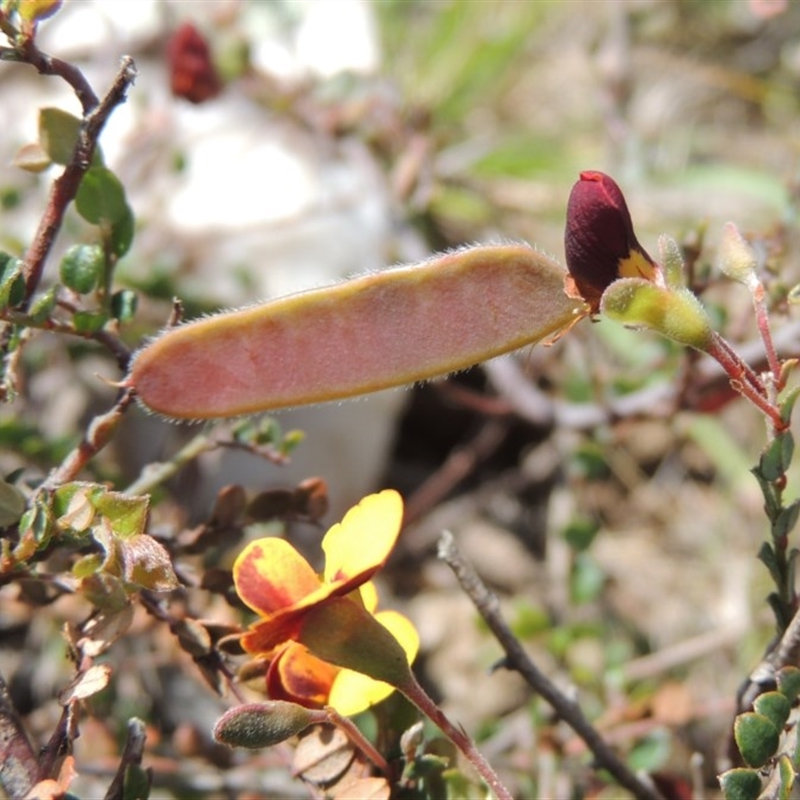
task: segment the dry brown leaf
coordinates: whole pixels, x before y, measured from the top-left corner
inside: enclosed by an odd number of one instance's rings
[[[106,664],[98,664],[92,666],[87,670],[76,677],[71,684],[59,693],[58,698],[61,705],[67,705],[70,701],[84,699],[102,691],[108,684],[112,671],[110,666]]]
[[[353,761],[355,752],[348,738],[343,731],[333,726],[325,725],[312,728],[310,732],[302,737],[295,752],[293,763],[293,772],[304,779],[317,784],[331,784],[342,776]]]

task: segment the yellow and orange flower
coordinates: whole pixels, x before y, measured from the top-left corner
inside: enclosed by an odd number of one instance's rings
[[[380,623],[399,643],[411,664],[418,648],[418,636],[412,624],[399,613],[386,611],[376,613],[377,594],[370,580],[386,561],[396,541],[402,522],[403,506],[401,496],[391,489],[366,497],[326,533],[322,544],[326,557],[325,569],[321,578],[291,544],[280,538],[265,538],[250,543],[237,558],[233,570],[236,591],[242,600],[261,617],[240,640],[246,652],[267,656],[271,660],[267,675],[267,691],[273,699],[287,700],[309,707],[333,706],[340,713],[347,715],[357,713],[389,695],[394,687],[359,673],[330,664],[314,655],[300,642],[301,632],[313,614],[314,625],[324,624],[325,616],[315,613],[336,598],[346,598],[356,611],[364,615],[366,624]]]

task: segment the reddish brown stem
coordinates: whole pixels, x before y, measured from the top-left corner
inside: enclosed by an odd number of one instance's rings
[[[780,362],[777,355],[772,337],[768,313],[765,301],[765,294],[763,284],[759,283],[753,290],[753,301],[758,327],[765,349],[769,369],[772,374],[776,393],[780,392],[785,383],[785,377],[782,373]]]
[[[741,359],[724,339],[715,333],[706,352],[718,361],[730,378],[731,386],[761,410],[770,421],[776,432],[785,430],[787,425],[782,419],[779,409],[767,399],[765,387],[751,368]]]
[[[441,729],[444,734],[452,741],[474,767],[492,792],[497,800],[513,800],[513,796],[500,779],[491,766],[477,748],[475,744],[462,728],[454,725],[424,691],[412,676],[412,684],[399,688],[418,709]]]
[[[91,458],[99,452],[110,440],[129,405],[133,402],[133,390],[124,388],[120,393],[114,405],[108,412],[95,418],[89,426],[81,441],[59,466],[54,469],[42,485],[41,490],[51,490],[67,482],[75,479]]]
[[[391,771],[388,763],[380,753],[366,738],[354,723],[348,718],[344,717],[337,712],[333,707],[327,706],[325,710],[328,716],[328,721],[335,725],[344,731],[354,746],[363,753],[365,757],[371,761],[384,776],[389,776]]]
[[[41,279],[47,257],[60,230],[67,207],[76,195],[82,179],[90,167],[100,133],[114,108],[125,100],[127,90],[134,81],[137,73],[133,60],[128,56],[122,58],[122,65],[108,94],[85,115],[71,162],[53,184],[45,211],[41,219],[34,239],[25,257],[23,271],[26,283],[26,293],[23,308],[27,306]]]

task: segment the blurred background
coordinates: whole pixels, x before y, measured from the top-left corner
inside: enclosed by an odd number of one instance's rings
[[[187,318],[296,292],[473,242],[526,241],[562,261],[566,198],[581,169],[609,172],[623,187],[641,243],[656,257],[658,235],[668,233],[684,247],[691,280],[723,334],[745,347],[757,337],[749,297],[714,271],[714,254],[724,224],[732,219],[753,243],[762,259],[782,356],[800,355],[800,333],[783,298],[799,279],[797,212],[800,129],[800,4],[775,0],[638,0],[593,2],[281,0],[268,2],[70,1],[40,29],[40,47],[80,66],[99,94],[112,82],[121,54],[132,55],[140,72],[135,87],[100,139],[108,163],[124,184],[138,224],[134,244],[117,271],[118,281],[140,292],[137,319],[122,335],[133,347],[166,325],[173,296],[184,300]],[[687,775],[690,753],[702,752],[709,779],[718,771],[738,685],[757,661],[771,632],[766,571],[754,557],[767,530],[758,489],[748,471],[763,444],[763,422],[699,359],[652,335],[587,321],[551,348],[536,347],[446,381],[275,415],[280,428],[306,434],[285,467],[242,453],[213,453],[182,469],[154,511],[154,525],[174,531],[206,519],[222,486],[236,483],[254,493],[319,475],[330,487],[330,523],[367,492],[393,485],[407,497],[409,520],[385,587],[423,634],[422,675],[449,713],[484,738],[483,749],[516,779],[523,797],[547,784],[557,793],[574,787],[586,754],[512,674],[487,672],[499,654],[446,569],[432,557],[438,532],[448,526],[502,599],[515,628],[551,673],[578,687],[587,710],[637,765]],[[0,461],[5,471],[57,462],[91,414],[110,405],[117,367],[95,348],[41,336],[27,366],[23,398],[0,412]],[[22,65],[1,64],[0,91],[4,135],[0,143],[0,249],[22,251],[35,232],[52,174],[30,175],[9,166],[19,148],[36,138],[37,107],[54,105],[79,115],[80,107],[65,86]],[[167,460],[198,431],[137,413],[93,468],[125,485],[149,462]],[[132,687],[122,707],[152,704],[164,746],[184,722],[164,688],[184,684],[166,662],[154,670],[146,701]],[[40,661],[18,684],[31,709],[40,707],[59,678],[58,666]],[[196,699],[190,721],[205,737],[217,705]],[[26,640],[27,652],[41,655],[52,618]],[[62,248],[92,233],[70,215]],[[313,541],[319,531],[298,524],[297,536]],[[193,775],[169,778],[187,788]],[[217,774],[209,786],[232,786]]]

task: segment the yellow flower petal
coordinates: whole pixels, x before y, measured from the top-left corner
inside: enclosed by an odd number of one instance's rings
[[[334,584],[342,584],[354,588],[370,578],[386,561],[400,532],[403,513],[403,502],[399,494],[392,489],[365,497],[358,505],[348,511],[341,523],[336,524],[327,532],[322,544],[326,557],[324,581]]]
[[[411,621],[399,612],[388,610],[375,613],[375,619],[389,631],[399,643],[405,652],[409,664],[412,664],[418,653],[420,644],[419,635]]]

